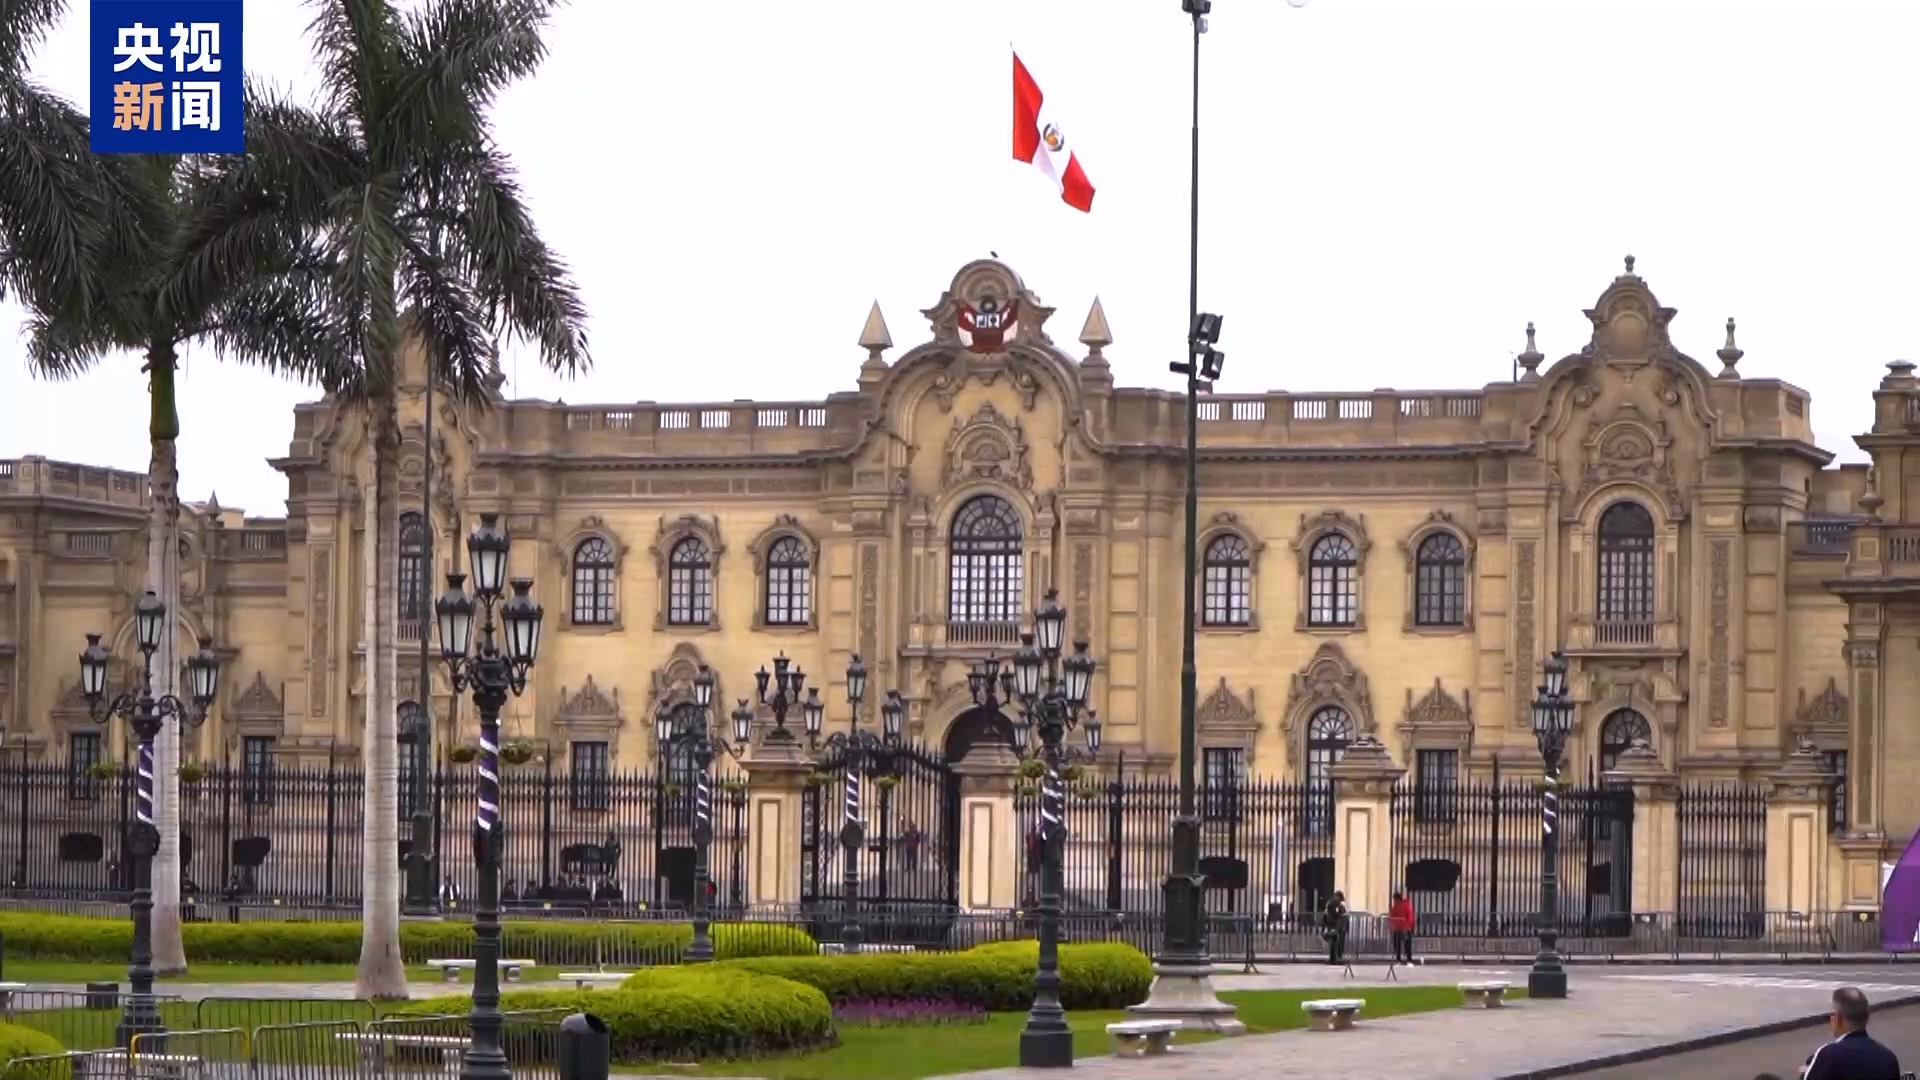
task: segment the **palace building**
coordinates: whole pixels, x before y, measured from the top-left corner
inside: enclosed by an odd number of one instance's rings
[[[1576,707],[1568,757],[1582,777],[1612,773],[1627,754],[1675,781],[1766,781],[1791,757],[1817,753],[1831,789],[1832,907],[1877,896],[1877,867],[1920,823],[1920,785],[1891,782],[1920,763],[1920,722],[1901,703],[1920,700],[1920,465],[1920,386],[1911,363],[1892,362],[1876,388],[1873,430],[1856,438],[1874,464],[1838,467],[1813,438],[1805,390],[1741,372],[1731,322],[1710,366],[1681,351],[1664,308],[1629,261],[1591,305],[1592,340],[1552,363],[1528,344],[1517,380],[1457,391],[1216,394],[1200,404],[1199,752],[1209,785],[1246,775],[1326,784],[1347,748],[1371,735],[1412,781],[1431,787],[1538,766],[1529,709],[1547,655],[1565,653]],[[498,513],[515,538],[512,572],[533,577],[548,627],[530,688],[507,707],[507,734],[548,741],[576,773],[651,761],[656,708],[685,701],[697,668],[711,666],[725,708],[753,694],[753,672],[783,653],[822,691],[829,727],[847,722],[843,671],[860,654],[875,688],[902,691],[907,734],[957,761],[997,729],[967,691],[972,664],[1013,650],[1030,611],[1052,587],[1100,664],[1091,697],[1104,726],[1103,758],[1152,775],[1171,771],[1178,747],[1185,419],[1180,393],[1115,386],[1105,354],[1111,333],[1097,300],[1074,341],[1008,266],[982,260],[963,267],[901,349],[875,306],[842,381],[812,402],[579,405],[527,400],[462,411],[439,396],[427,438],[423,359],[414,355],[403,392],[399,595],[402,698],[417,684],[422,615],[480,513]],[[264,520],[208,504],[184,514],[181,634],[211,634],[225,662],[222,697],[187,751],[338,761],[361,743],[366,672],[359,498],[364,426],[351,408],[324,399],[300,407],[285,457],[289,516]],[[98,759],[103,731],[85,719],[74,658],[90,629],[127,657],[132,603],[144,585],[147,487],[141,476],[29,457],[0,466],[0,758]],[[452,724],[453,699],[436,662],[435,717]]]

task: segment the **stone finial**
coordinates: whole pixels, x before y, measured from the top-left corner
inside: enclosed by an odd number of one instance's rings
[[[1833,777],[1824,757],[1805,735],[1800,735],[1796,740],[1796,747],[1770,778],[1776,788],[1791,788],[1809,792],[1814,785],[1831,781]]]
[[[863,327],[858,344],[868,352],[867,364],[883,364],[881,354],[894,345],[876,299],[872,306]]]
[[[1672,781],[1673,775],[1645,739],[1635,739],[1629,748],[1619,755],[1614,767],[1603,774],[1602,780],[1638,784],[1655,784]]]
[[[1737,345],[1735,339],[1736,320],[1730,316],[1726,322],[1726,338],[1725,345],[1715,353],[1723,363],[1724,367],[1717,377],[1723,379],[1738,379],[1736,365],[1745,353]]]
[[[1883,506],[1885,501],[1875,490],[1870,476],[1869,485],[1857,501],[1858,506],[1866,518],[1870,521],[1880,521],[1878,511]]]
[[[1634,277],[1635,273],[1636,257],[1628,253],[1624,258],[1624,277]]]
[[[1087,362],[1104,361],[1103,349],[1113,343],[1110,328],[1100,299],[1096,296],[1093,301],[1078,340],[1089,349]]]
[[[1534,323],[1529,321],[1525,328],[1526,345],[1525,350],[1516,357],[1517,361],[1523,370],[1521,381],[1537,381],[1540,377],[1537,370],[1544,358],[1536,347],[1536,332]]]
[[[1896,360],[1886,364],[1889,374],[1884,377],[1880,385],[1881,389],[1908,389],[1913,387],[1916,381],[1914,376],[1915,366],[1912,362],[1904,360]]]

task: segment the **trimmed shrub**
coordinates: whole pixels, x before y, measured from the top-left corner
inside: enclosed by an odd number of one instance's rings
[[[504,922],[502,929],[503,956],[557,965],[591,963],[602,956],[614,961],[634,964],[677,963],[692,938],[691,924],[652,921],[591,923],[529,920]],[[189,961],[250,964],[357,963],[363,930],[359,922],[194,922],[182,926]],[[22,959],[106,962],[123,961],[131,946],[132,928],[129,920],[0,911],[0,935],[4,935],[10,955]],[[720,923],[711,927],[716,955],[725,959],[815,954],[818,945],[798,927],[771,923]],[[403,922],[400,935],[403,956],[410,962],[472,956],[473,934],[470,923],[454,922]]]
[[[736,968],[704,965],[694,967],[664,968],[638,973],[615,990],[512,991],[502,995],[503,1010],[560,1009],[587,1011],[608,1024],[614,1060],[627,1063],[749,1058],[828,1046],[834,1041],[832,1010],[824,994],[809,985]],[[472,1004],[469,995],[455,995],[410,1002],[391,1008],[389,1015],[464,1015]]]
[[[56,1038],[40,1031],[17,1025],[0,1023],[0,1067],[17,1058],[61,1055],[65,1049]]]
[[[1039,951],[1036,941],[1003,942],[954,953],[873,953],[744,959],[720,965],[789,978],[816,988],[834,1002],[939,998],[973,1004],[992,1012],[1018,1011],[1029,1007]],[[1063,944],[1060,951],[1063,1004],[1070,1009],[1122,1008],[1144,1001],[1152,980],[1152,964],[1142,952],[1122,943]]]

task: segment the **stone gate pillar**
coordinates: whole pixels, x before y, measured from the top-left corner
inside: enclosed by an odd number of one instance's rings
[[[1828,909],[1826,893],[1829,858],[1830,786],[1832,779],[1821,756],[1810,743],[1802,743],[1773,776],[1767,810],[1766,888],[1765,903],[1767,912],[1807,915]]]
[[[748,901],[751,906],[797,906],[801,898],[802,866],[802,792],[813,765],[792,733],[785,733],[785,739],[766,738],[749,752],[742,765],[749,778],[748,805],[749,854]]]
[[[997,743],[976,744],[953,768],[959,778],[959,903],[964,910],[1010,909],[1018,905],[1019,837],[1014,808],[1014,786],[1019,767],[1018,758],[1004,745]]]
[[[1604,783],[1630,788],[1634,797],[1629,867],[1631,876],[1630,898],[1635,938],[1662,933],[1661,927],[1669,926],[1677,908],[1676,878],[1679,855],[1678,816],[1678,780],[1644,741],[1638,741],[1618,759],[1615,768],[1601,775]]]
[[[1365,734],[1348,747],[1341,759],[1328,770],[1335,788],[1335,888],[1344,893],[1350,911],[1385,915],[1395,883],[1391,804],[1393,790],[1407,770],[1394,762],[1386,746],[1371,734]]]

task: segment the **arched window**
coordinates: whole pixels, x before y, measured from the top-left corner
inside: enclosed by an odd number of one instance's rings
[[[1615,768],[1620,757],[1637,742],[1644,742],[1651,746],[1652,736],[1650,724],[1639,712],[1629,708],[1621,708],[1609,714],[1603,722],[1600,733],[1599,764],[1602,774]]]
[[[1204,600],[1202,616],[1203,625],[1218,627],[1248,626],[1252,620],[1251,597],[1251,551],[1245,539],[1235,533],[1223,533],[1209,542],[1204,553],[1203,570]]]
[[[616,572],[614,549],[606,539],[592,535],[582,540],[574,550],[572,570],[573,623],[580,625],[610,625],[616,620]]]
[[[1654,525],[1651,515],[1641,504],[1623,500],[1610,506],[1601,516],[1598,529],[1597,622],[1647,624],[1653,622],[1655,588]]]
[[[683,626],[707,625],[712,621],[714,597],[713,570],[711,550],[705,540],[697,536],[687,536],[675,543],[670,551],[668,563],[668,624]]]
[[[1334,816],[1334,789],[1330,770],[1356,736],[1355,723],[1343,707],[1328,704],[1317,709],[1309,717],[1307,736],[1307,818],[1310,831],[1323,832],[1332,829]]]
[[[810,619],[810,561],[806,545],[799,538],[790,535],[781,537],[769,548],[766,563],[764,621],[770,625],[806,625]]]
[[[425,517],[417,511],[401,513],[398,524],[398,561],[397,616],[401,623],[418,628],[428,621],[430,611],[428,553],[429,536]]]
[[[1415,625],[1423,627],[1448,627],[1464,625],[1466,612],[1466,578],[1467,552],[1461,541],[1451,532],[1437,531],[1422,539],[1415,553]]]
[[[1358,574],[1356,547],[1347,536],[1339,532],[1328,532],[1315,540],[1309,552],[1309,594],[1308,625],[1315,627],[1348,627],[1356,625],[1358,614],[1357,580]]]
[[[1017,623],[1023,612],[1022,520],[1009,502],[996,495],[980,495],[963,504],[954,516],[950,537],[949,621],[955,623]]]

